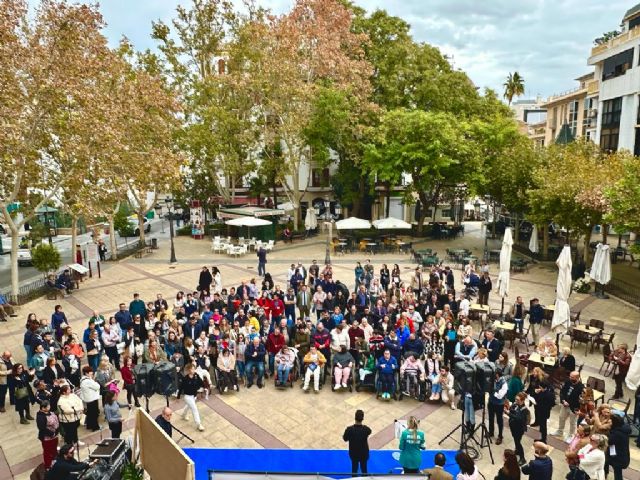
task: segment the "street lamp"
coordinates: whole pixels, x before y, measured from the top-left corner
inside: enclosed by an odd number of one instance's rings
[[[484,216],[485,224],[485,234],[484,249],[483,258],[485,262],[488,262],[488,242],[489,224],[488,226],[489,218],[489,203],[491,200],[491,196],[487,195],[485,197],[485,212]],[[495,223],[495,218],[493,220]]]
[[[318,219],[323,220],[327,229],[327,235],[325,257],[325,264],[331,264],[330,251],[330,246],[332,234],[332,229],[335,218],[341,214],[341,206],[337,202],[334,207],[335,217],[330,211],[331,202],[327,196],[323,201],[324,207],[324,212],[320,215],[320,208],[322,204],[318,202],[314,207]]]
[[[164,199],[169,213],[170,241],[170,264],[174,264],[178,262],[177,261],[175,253],[174,238],[173,215],[173,202],[172,198],[168,197]]]
[[[164,218],[162,214],[162,205],[158,203],[158,204],[155,205],[154,209],[156,213],[161,220],[161,233],[165,234],[164,225]]]

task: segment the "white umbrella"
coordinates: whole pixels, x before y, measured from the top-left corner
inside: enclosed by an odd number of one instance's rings
[[[286,212],[294,211],[295,209],[294,205],[290,202],[287,202],[277,206],[277,208],[285,211]]]
[[[531,236],[529,244],[529,250],[533,253],[537,253],[539,252],[538,231],[537,226],[533,225]]]
[[[227,225],[238,226],[256,227],[259,226],[271,225],[273,223],[270,221],[265,219],[248,216],[244,216],[236,218],[226,221]]]
[[[503,241],[500,253],[500,269],[498,277],[498,286],[499,294],[502,298],[501,309],[501,316],[504,309],[504,298],[508,295],[510,278],[511,257],[513,242],[511,228],[507,227],[504,234]]]
[[[346,230],[367,229],[371,229],[371,223],[367,220],[354,217],[350,217],[336,222],[336,228],[339,230]]]
[[[551,329],[558,334],[563,334],[568,330],[570,317],[570,308],[568,301],[571,292],[572,282],[571,274],[572,264],[570,247],[566,244],[563,248],[556,262],[559,269],[556,288],[556,300],[554,313],[552,321]]]
[[[412,225],[409,223],[399,219],[392,217],[387,217],[387,218],[376,220],[372,222],[374,227],[380,230],[397,229],[411,229]]]
[[[625,381],[627,385],[627,387],[634,391],[640,386],[640,349],[636,347],[636,351],[633,356],[631,362]],[[636,345],[640,345],[640,328],[637,335]]]
[[[611,267],[610,260],[609,245],[605,245],[601,243],[598,243],[590,272],[590,276],[598,283],[605,285],[611,281]]]
[[[317,220],[315,212],[316,211],[312,208],[308,208],[307,211],[305,219],[305,229],[308,230],[313,230],[317,228]]]

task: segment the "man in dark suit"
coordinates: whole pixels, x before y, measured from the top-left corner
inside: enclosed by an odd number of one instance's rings
[[[488,358],[490,362],[496,362],[501,350],[501,346],[499,341],[495,337],[495,333],[491,330],[486,330],[484,335],[485,337],[481,344],[481,346],[487,350],[488,354]]]
[[[444,467],[446,462],[446,458],[444,454],[439,452],[434,456],[434,461],[435,467],[423,470],[421,473],[425,474],[429,476],[429,480],[453,480],[453,476],[448,472],[444,470]]]
[[[580,374],[576,371],[571,372],[568,380],[563,385],[560,391],[560,412],[558,429],[551,434],[553,435],[563,437],[565,423],[569,418],[569,436],[566,438],[573,438],[576,427],[576,413],[580,406],[580,397],[584,389],[584,385],[580,382]]]
[[[349,443],[349,454],[352,464],[352,477],[357,475],[359,465],[361,473],[365,475],[368,473],[367,467],[367,463],[369,456],[368,438],[372,433],[370,428],[362,423],[364,419],[364,412],[358,409],[355,413],[355,421],[354,425],[347,427],[343,435],[343,440]]]
[[[308,291],[308,287],[306,285],[302,285],[300,290],[297,295],[297,299],[296,304],[298,308],[300,317],[302,318],[306,318],[310,316],[310,310],[312,299],[312,294]]]
[[[183,327],[184,336],[190,338],[194,341],[198,338],[202,330],[202,326],[197,322],[197,317],[193,316],[189,319],[189,323]]]

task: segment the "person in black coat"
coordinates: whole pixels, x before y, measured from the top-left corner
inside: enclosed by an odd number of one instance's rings
[[[553,462],[547,455],[549,448],[544,442],[536,441],[534,443],[534,452],[535,458],[522,467],[522,473],[529,476],[531,479],[540,480],[552,480],[553,474]]]
[[[612,426],[608,437],[609,447],[606,452],[606,465],[605,470],[608,475],[609,466],[613,468],[614,476],[614,480],[623,480],[623,470],[628,468],[630,461],[629,440],[631,433],[631,429],[629,425],[625,424],[623,418],[618,415],[611,415]]]
[[[567,418],[569,419],[569,438],[574,436],[576,425],[576,413],[580,407],[580,398],[584,389],[584,385],[580,382],[580,376],[579,372],[575,371],[570,373],[570,378],[563,385],[560,390],[560,403],[561,405],[558,429],[552,435],[560,436],[564,436],[564,428]]]
[[[527,397],[527,395],[523,392],[519,392],[516,396],[514,401],[511,405],[508,412],[509,426],[515,445],[515,452],[519,459],[519,464],[522,465],[526,462],[521,440],[528,427],[530,414],[524,403]]]
[[[82,472],[88,469],[92,464],[98,462],[95,460],[90,464],[83,462],[79,462],[74,459],[75,448],[74,445],[67,444],[62,446],[51,469],[46,473],[45,480],[69,480],[77,478],[76,472]]]
[[[552,409],[555,404],[555,394],[553,388],[548,380],[544,380],[535,391],[533,397],[536,402],[536,406],[535,410],[536,416],[535,421],[538,425],[540,430],[540,441],[546,444],[547,440],[547,423]]]
[[[570,347],[565,347],[563,350],[562,355],[559,359],[558,366],[562,368],[567,372],[573,372],[576,366],[576,362],[575,358],[571,353]]]
[[[36,401],[30,383],[33,379],[36,371],[33,369],[26,371],[21,363],[17,363],[13,365],[11,375],[8,376],[8,383],[13,386],[15,399],[15,408],[19,415],[21,424],[29,424],[29,420],[34,420],[30,412],[30,406]]]
[[[164,407],[161,414],[157,416],[155,420],[159,427],[170,437],[172,436],[172,430],[173,428],[171,422],[171,418],[173,411],[168,407]]]
[[[364,417],[364,412],[358,409],[355,413],[355,424],[346,428],[343,436],[343,440],[349,443],[349,454],[352,464],[352,475],[356,477],[358,470],[359,465],[361,473],[365,475],[368,473],[367,467],[367,463],[369,456],[368,438],[372,432],[368,426],[362,424]]]
[[[201,292],[205,290],[209,291],[211,284],[213,280],[211,273],[206,266],[203,266],[199,276],[198,286],[197,290]]]

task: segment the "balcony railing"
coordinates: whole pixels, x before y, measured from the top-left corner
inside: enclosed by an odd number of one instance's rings
[[[591,54],[592,57],[607,51],[608,50],[614,48],[640,36],[640,28],[635,28],[623,33],[603,44],[594,46],[592,49]]]

